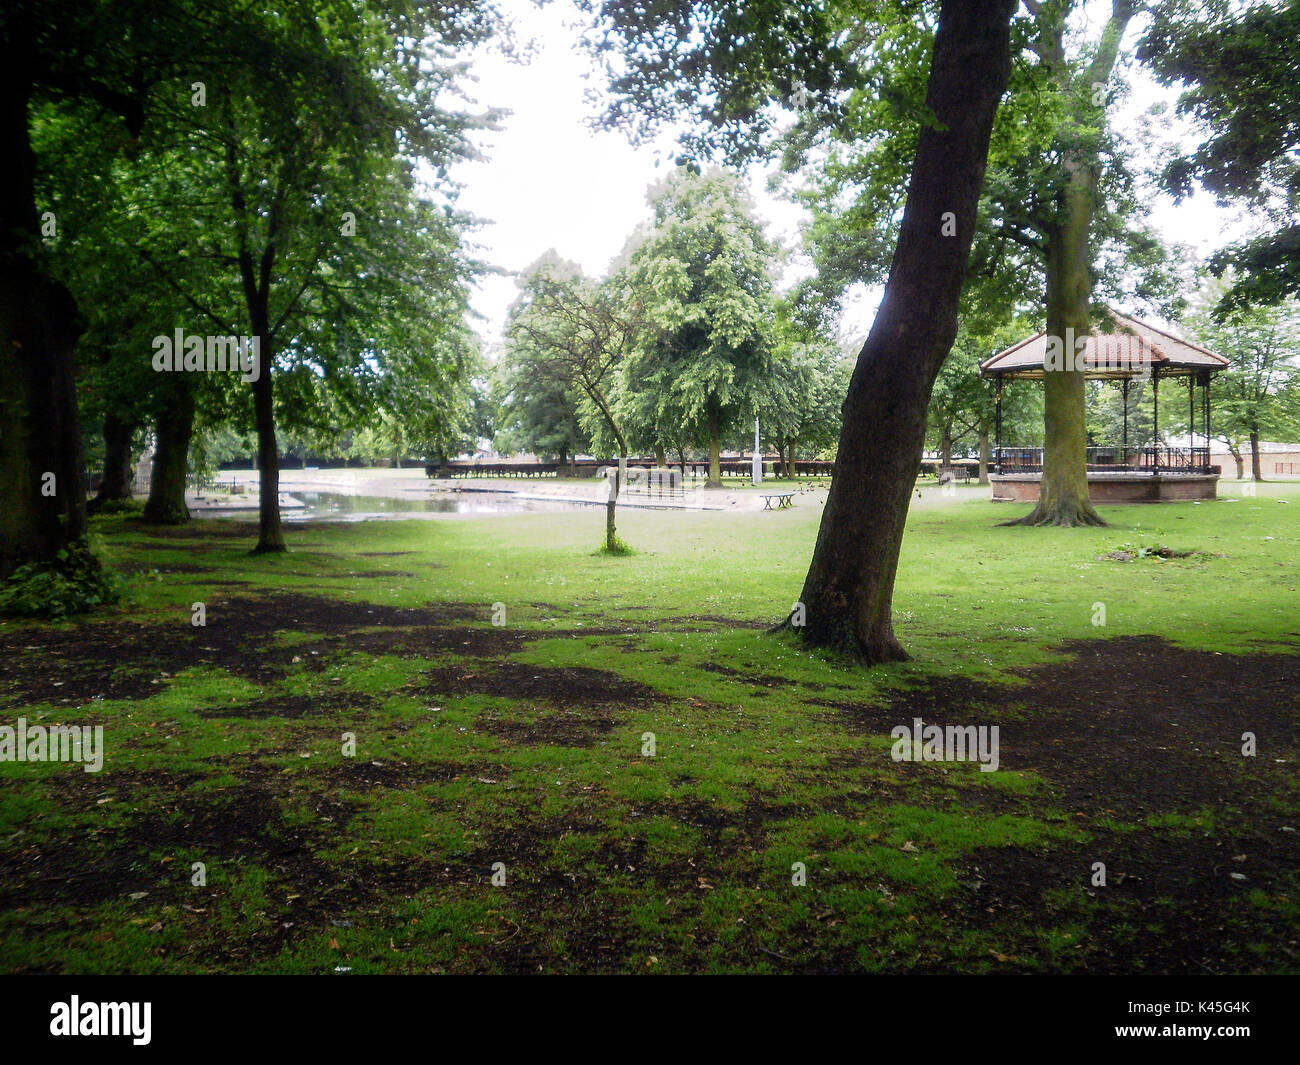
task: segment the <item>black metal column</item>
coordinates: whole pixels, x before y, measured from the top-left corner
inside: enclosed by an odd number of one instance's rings
[[[1159,434],[1158,430],[1159,392],[1159,367],[1152,367],[1153,394],[1153,475],[1158,475],[1159,469]]]
[[[1128,446],[1128,425],[1129,403],[1129,378],[1123,378],[1122,384],[1123,425],[1122,440],[1122,452],[1121,465],[1128,466],[1127,452]]]
[[[1000,474],[1002,470],[1001,458],[1002,418],[1002,400],[1003,378],[999,374],[995,383],[995,460],[994,464],[995,472]]]
[[[1210,389],[1212,376],[1209,372],[1205,372],[1202,384],[1204,409],[1203,416],[1207,455],[1207,469],[1211,462],[1211,412]]]

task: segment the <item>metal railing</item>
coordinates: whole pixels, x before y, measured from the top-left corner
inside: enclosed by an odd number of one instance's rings
[[[1181,448],[1158,446],[1135,447],[1105,446],[1086,447],[1086,461],[1088,469],[1095,471],[1203,474],[1212,472],[1209,447],[1187,447]],[[994,451],[994,473],[1042,473],[1044,449],[1040,448],[1003,447]]]

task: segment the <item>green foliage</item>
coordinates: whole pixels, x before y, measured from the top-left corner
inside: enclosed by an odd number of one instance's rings
[[[774,311],[770,267],[775,255],[735,177],[718,169],[701,176],[680,168],[652,188],[653,225],[632,239],[619,282],[636,308],[637,329],[632,349],[621,370],[622,410],[633,410],[642,425],[678,427],[697,445],[716,440],[740,418],[757,410],[770,364]]]
[[[625,303],[613,283],[588,280],[576,264],[562,260],[551,250],[521,274],[519,296],[508,315],[502,379],[504,414],[513,420],[520,439],[571,454],[588,441],[599,453],[627,455],[628,442],[617,405],[618,369],[628,350],[633,328]]]
[[[587,38],[590,46],[607,66],[613,52],[620,72],[613,77],[608,118],[641,136],[685,116],[692,121],[682,137],[686,154],[707,157],[722,152],[736,158],[759,152],[770,142],[777,126],[775,105],[795,106],[833,115],[844,93],[863,84],[863,75],[853,53],[863,39],[847,18],[859,4],[769,0],[737,4],[732,0],[698,0],[686,3],[644,3],[633,0],[579,0],[580,7],[599,14]],[[878,4],[881,24],[888,24],[907,3]]]
[[[499,412],[493,442],[495,448],[505,454],[531,452],[543,457],[572,456],[590,447],[589,437],[579,424],[579,410],[583,394],[569,382],[541,372],[540,359],[531,347],[523,345],[507,345],[493,380],[493,396]]]
[[[833,342],[792,320],[787,313],[778,313],[771,366],[759,392],[757,411],[765,439],[773,443],[787,461],[793,460],[796,446],[812,455],[834,450],[838,444],[841,427],[841,410],[856,359]]]
[[[1207,279],[1196,295],[1192,308],[1183,323],[1189,338],[1230,360],[1230,368],[1214,377],[1213,430],[1236,445],[1253,434],[1300,435],[1300,421],[1296,405],[1296,385],[1300,383],[1300,308],[1294,300],[1266,307],[1241,307],[1223,302],[1232,290],[1233,278],[1230,274],[1222,280]]]
[[[1138,52],[1165,84],[1182,83],[1185,87],[1177,111],[1195,119],[1205,135],[1199,146],[1169,161],[1162,175],[1164,186],[1181,198],[1198,182],[1222,199],[1237,199],[1249,204],[1263,222],[1260,235],[1223,249],[1211,261],[1217,273],[1236,269],[1234,284],[1221,296],[1220,316],[1253,303],[1274,303],[1300,293],[1300,82],[1296,67],[1296,42],[1300,37],[1300,4],[1295,0],[1274,4],[1235,5],[1216,0],[1161,3]]]
[[[0,587],[0,616],[57,619],[116,602],[121,597],[121,581],[117,576],[105,570],[83,540],[64,547],[53,562],[28,564],[18,568]]]
[[[936,449],[940,447],[945,429],[949,434],[951,445],[958,451],[972,451],[976,447],[981,430],[988,434],[992,444],[996,425],[995,387],[993,382],[979,376],[979,363],[1042,329],[1041,323],[1028,315],[1014,317],[997,323],[969,315],[961,321],[952,351],[935,381],[928,411],[927,446]],[[1043,429],[1043,397],[1041,383],[1033,381],[1005,381],[1003,390],[1002,411],[1002,440],[1004,445],[1041,446]]]
[[[611,543],[608,539],[594,554],[613,557],[623,557],[636,554],[636,550],[620,538],[614,537]]]
[[[143,501],[135,499],[107,499],[105,500],[91,500],[88,504],[88,512],[102,516],[125,515],[138,515],[142,514],[144,507]]]
[[[275,375],[275,421],[300,442],[323,445],[349,428],[382,424],[384,446],[438,455],[472,445],[489,419],[483,396],[481,355],[468,323],[468,281],[478,268],[465,249],[448,166],[468,152],[467,133],[485,121],[443,106],[461,72],[453,53],[492,32],[498,16],[492,6],[458,0],[435,7],[294,0],[272,12],[233,3],[208,4],[175,52],[146,56],[151,107],[128,145],[94,105],[40,98],[32,137],[42,165],[43,199],[56,212],[63,235],[50,253],[87,317],[82,392],[93,415],[112,409],[129,421],[146,421],[172,404],[177,387],[194,391],[200,430],[224,427],[246,433],[255,427],[248,388],[233,374],[155,374],[149,339],[181,327],[189,334],[260,335],[265,374]],[[190,102],[195,83],[207,94],[201,107]],[[184,13],[162,13],[160,21],[184,20]],[[154,39],[146,16],[141,39]]]
[[[1135,185],[1135,168],[1124,140],[1109,124],[1107,113],[1123,95],[1123,84],[1111,77],[1112,27],[1094,41],[1064,33],[1059,54],[1053,45],[1072,4],[1043,4],[1041,19],[1021,12],[1012,23],[1013,46],[1020,55],[994,128],[961,314],[1004,322],[1009,312],[1037,310],[1041,328],[1047,245],[1060,224],[1062,196],[1067,181],[1063,158],[1077,153],[1099,182],[1092,231],[1095,289],[1100,298],[1143,303],[1166,315],[1175,314],[1186,271],[1183,251],[1166,247],[1145,222],[1146,207]],[[796,310],[808,323],[833,321],[846,294],[859,286],[883,283],[894,255],[911,157],[926,115],[923,105],[933,28],[922,4],[903,9],[885,26],[878,26],[880,11],[846,13],[857,47],[851,57],[862,66],[864,84],[847,95],[837,112],[801,111],[782,141],[783,163],[795,195],[813,215],[805,240],[817,270],[796,292]]]

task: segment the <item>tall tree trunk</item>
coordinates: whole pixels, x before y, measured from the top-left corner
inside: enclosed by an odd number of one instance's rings
[[[792,439],[787,446],[785,461],[785,468],[786,476],[791,479],[795,479],[795,448],[797,441]]]
[[[942,430],[940,442],[940,453],[939,470],[940,474],[948,470],[951,466],[952,439],[950,427],[946,426]]]
[[[279,462],[274,413],[273,381],[274,339],[271,333],[268,303],[274,250],[269,247],[262,256],[258,273],[254,276],[251,256],[241,252],[241,269],[252,331],[258,342],[257,375],[252,382],[255,427],[258,440],[257,458],[259,473],[259,538],[253,553],[282,552],[286,550],[281,523],[279,501]]]
[[[1076,368],[1077,351],[1074,341],[1089,334],[1091,289],[1089,227],[1095,203],[1096,175],[1072,158],[1065,163],[1070,183],[1065,193],[1064,219],[1049,238],[1047,253],[1047,335],[1049,343],[1060,342],[1062,366],[1044,368],[1044,463],[1038,503],[1028,515],[1005,524],[1072,526],[1105,524],[1091,504],[1087,479],[1087,450],[1085,415],[1086,380],[1083,370]]]
[[[1091,504],[1088,487],[1085,418],[1086,381],[1083,370],[1075,368],[1077,350],[1069,341],[1090,335],[1092,249],[1088,238],[1097,203],[1101,164],[1087,114],[1068,120],[1060,133],[1068,145],[1061,160],[1065,179],[1059,215],[1047,234],[1046,290],[1047,298],[1046,332],[1049,343],[1054,339],[1061,343],[1064,366],[1044,372],[1044,463],[1038,503],[1027,516],[1005,524],[1070,526],[1106,524]],[[1095,55],[1080,76],[1082,84],[1073,84],[1063,45],[1068,6],[1052,7],[1044,17],[1055,20],[1052,25],[1043,25],[1040,55],[1051,67],[1062,94],[1089,97],[1109,79],[1118,55],[1119,43],[1136,7],[1134,0],[1112,0],[1112,9]]]
[[[655,444],[655,464],[657,468],[664,468],[666,460],[665,446],[661,443]]]
[[[843,407],[843,422],[836,465],[810,568],[800,597],[805,609],[804,637],[812,643],[838,647],[872,663],[907,658],[892,629],[892,593],[909,502],[920,463],[932,386],[956,334],[958,304],[973,234],[993,121],[1010,73],[1009,26],[1016,0],[943,0],[934,43],[926,101],[939,121],[920,130],[900,232],[884,298],[858,360]]]
[[[271,329],[270,295],[277,252],[276,240],[279,230],[279,214],[273,210],[267,220],[267,242],[256,259],[249,240],[249,212],[234,148],[228,144],[226,152],[226,175],[239,236],[238,264],[244,300],[252,333],[257,342],[257,373],[252,382],[255,428],[258,440],[259,498],[259,538],[254,550],[255,554],[285,551],[279,504],[279,461],[275,425],[273,388],[274,336]],[[227,114],[227,120],[233,128],[233,120]]]
[[[1249,436],[1251,459],[1252,480],[1257,481],[1263,481],[1261,467],[1260,444],[1260,434],[1257,426],[1252,426]]]
[[[711,414],[708,420],[709,442],[709,470],[708,477],[705,487],[709,489],[718,489],[722,488],[720,465],[719,421],[716,415]]]
[[[1230,443],[1228,447],[1236,466],[1236,478],[1239,480],[1244,479],[1244,458],[1239,449]]]
[[[259,495],[259,539],[254,551],[258,553],[279,552],[286,550],[281,524],[279,502],[279,464],[274,416],[272,380],[267,335],[262,332],[260,371],[257,378],[252,384],[254,403],[255,423],[258,440]]]
[[[188,452],[192,436],[195,411],[194,393],[188,382],[180,382],[159,408],[155,423],[156,449],[153,464],[149,496],[144,509],[143,519],[146,523],[169,525],[186,523],[190,517],[185,498]]]
[[[992,457],[988,427],[981,425],[978,430],[979,465],[978,481],[979,485],[989,485],[989,468]]]
[[[112,500],[130,499],[132,495],[132,485],[131,446],[137,426],[110,410],[105,416],[103,431],[105,454],[103,476],[94,503],[99,504]]]
[[[30,59],[5,28],[0,33],[5,46],[0,53],[0,187],[0,501],[0,580],[25,563],[53,563],[64,547],[83,538],[86,530],[86,489],[79,415],[73,377],[74,345],[81,331],[75,301],[65,287],[49,277],[43,265],[28,112],[31,91]]]
[[[622,479],[626,468],[626,450],[620,453],[619,461],[611,470],[607,508],[606,549],[611,552],[615,552],[619,549],[616,531],[616,509],[618,497],[621,490]]]

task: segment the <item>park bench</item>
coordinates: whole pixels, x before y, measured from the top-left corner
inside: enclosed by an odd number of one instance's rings
[[[777,493],[761,493],[764,500],[764,510],[783,509],[791,508],[794,492],[779,492]]]

